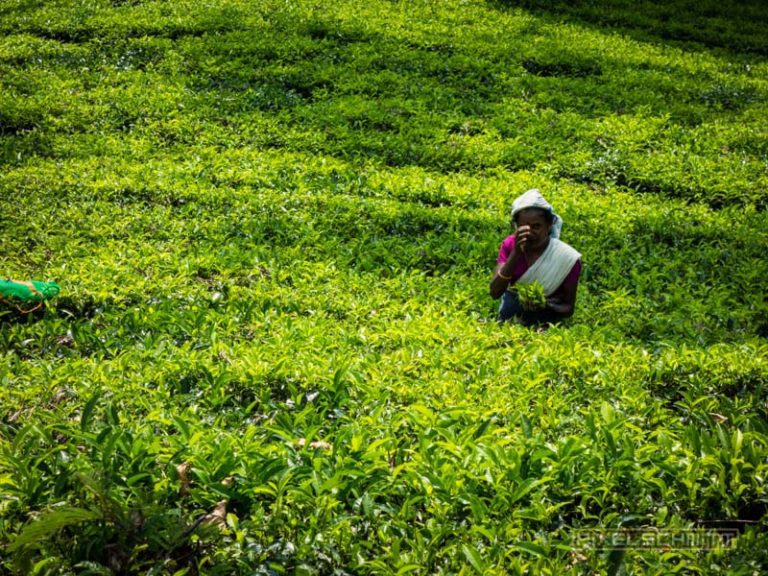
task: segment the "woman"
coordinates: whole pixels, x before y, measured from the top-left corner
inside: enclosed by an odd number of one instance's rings
[[[499,252],[495,274],[490,284],[490,294],[495,299],[502,298],[499,313],[499,322],[515,320],[525,325],[554,323],[572,316],[575,306],[576,294],[581,268],[581,254],[558,238],[563,222],[536,188],[526,192],[514,201],[512,209],[512,218],[514,233],[502,242]],[[538,281],[544,288],[546,303],[544,308],[537,310],[524,309],[513,287]]]

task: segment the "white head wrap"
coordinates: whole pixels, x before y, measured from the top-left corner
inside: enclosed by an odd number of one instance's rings
[[[559,238],[563,222],[561,217],[554,212],[552,207],[544,198],[538,189],[530,189],[516,199],[513,203],[511,215],[513,221],[517,213],[525,209],[532,208],[537,208],[542,209],[552,214],[553,220],[550,232],[550,237],[555,238]]]

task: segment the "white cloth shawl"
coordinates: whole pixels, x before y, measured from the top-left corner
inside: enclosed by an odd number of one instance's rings
[[[568,275],[576,262],[581,258],[581,254],[569,245],[555,238],[550,238],[549,244],[545,250],[532,266],[518,279],[517,283],[524,284],[530,284],[537,280],[544,287],[544,291],[547,297],[556,291]]]

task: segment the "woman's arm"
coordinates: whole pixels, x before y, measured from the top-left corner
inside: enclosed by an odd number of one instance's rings
[[[512,281],[512,272],[518,257],[514,251],[507,260],[507,261],[497,266],[494,276],[491,281],[490,286],[490,294],[493,299],[497,299],[501,297],[511,283]]]
[[[576,293],[578,283],[564,285],[558,292],[558,297],[547,299],[546,308],[564,316],[569,317],[573,315],[575,307]]]
[[[490,283],[490,294],[493,299],[497,299],[501,297],[512,281],[512,273],[519,257],[523,254],[530,231],[529,226],[521,226],[515,230],[515,242],[511,253],[505,262],[498,265],[493,278]]]

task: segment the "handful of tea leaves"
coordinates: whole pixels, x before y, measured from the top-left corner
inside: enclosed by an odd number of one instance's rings
[[[520,303],[524,309],[530,311],[543,309],[546,305],[546,295],[543,287],[537,280],[529,284],[516,284],[513,289],[517,294]]]

